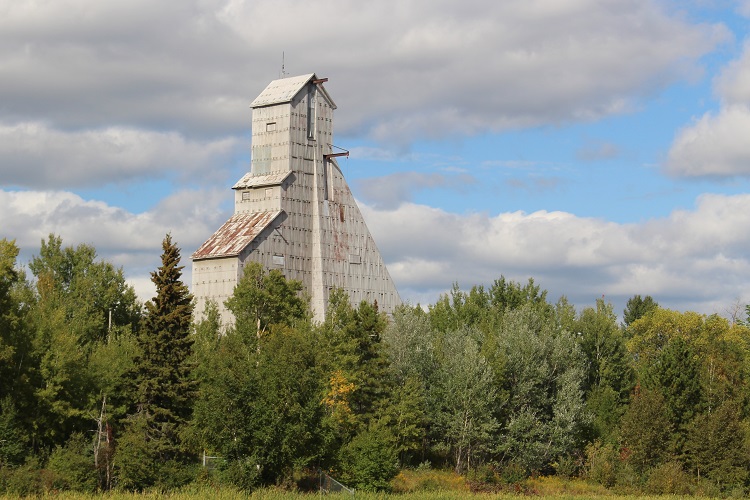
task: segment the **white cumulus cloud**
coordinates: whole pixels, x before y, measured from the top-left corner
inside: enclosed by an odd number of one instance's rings
[[[717,113],[708,112],[688,125],[679,130],[670,148],[664,168],[670,175],[690,177],[719,177],[750,176],[750,88],[750,40],[747,40],[739,58],[729,63],[715,80],[714,88],[721,101],[721,106]]]

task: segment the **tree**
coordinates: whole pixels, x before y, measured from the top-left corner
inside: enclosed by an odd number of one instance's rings
[[[558,330],[555,317],[531,303],[506,314],[500,329],[496,334],[498,344],[506,360],[503,381],[508,397],[503,413],[503,425],[498,446],[498,454],[503,462],[517,464],[529,472],[551,471],[551,463],[559,458],[577,453],[583,446],[583,434],[590,420],[583,398],[583,387],[585,378],[584,357],[572,333]]]
[[[649,295],[643,298],[639,295],[635,295],[627,301],[625,310],[623,312],[623,322],[625,327],[629,326],[637,320],[655,310],[658,308],[658,303]]]
[[[668,410],[663,397],[658,390],[649,390],[636,385],[631,402],[621,421],[621,435],[623,443],[623,455],[638,474],[643,474],[649,469],[665,462],[671,454],[670,445],[673,427],[668,415]]]
[[[438,373],[428,396],[434,419],[434,434],[444,437],[450,449],[456,471],[461,473],[474,466],[489,456],[491,450],[492,438],[499,426],[494,414],[497,401],[497,393],[492,371],[486,358],[482,355],[478,341],[479,334],[475,329],[466,328],[447,333],[438,356]]]
[[[744,438],[745,434],[740,418],[741,410],[734,402],[728,401],[711,412],[707,412],[695,418],[689,427],[688,438],[685,446],[690,467],[699,477],[707,477],[716,484],[725,488],[744,485],[748,477],[748,466],[750,462],[750,454]]]
[[[193,308],[192,297],[181,279],[183,266],[180,266],[180,251],[168,233],[162,244],[161,266],[151,274],[151,279],[156,287],[156,296],[146,303],[146,314],[137,341],[140,351],[135,360],[135,365],[131,376],[135,383],[134,415],[130,417],[128,432],[137,434],[149,448],[146,456],[151,458],[154,470],[168,462],[182,460],[185,454],[181,441],[181,431],[190,417],[196,390],[196,383],[191,377],[191,350],[193,341],[190,335]],[[131,472],[126,469],[120,472],[126,476]],[[140,483],[139,487],[148,486]]]
[[[377,304],[370,304],[364,301],[355,309],[349,304],[347,296],[338,288],[331,293],[326,321],[320,326],[321,348],[321,364],[328,377],[335,375],[341,378],[337,385],[354,384],[347,400],[354,417],[354,427],[347,430],[339,429],[343,434],[339,437],[347,441],[359,426],[366,427],[383,405],[384,401],[390,394],[388,389],[391,383],[386,354],[381,339],[387,325],[386,315],[378,311]]]
[[[398,472],[398,466],[393,438],[387,427],[373,423],[366,429],[357,434],[353,439],[342,448],[340,455],[341,479],[347,484],[359,490],[370,491],[390,490],[391,482]]]
[[[680,430],[698,413],[704,408],[705,402],[702,393],[700,374],[700,369],[694,351],[688,343],[682,338],[678,337],[671,340],[654,364],[649,367],[644,378],[648,387],[658,389],[663,396],[670,420],[675,430]]]
[[[132,286],[126,284],[122,270],[105,261],[98,260],[93,246],[82,244],[75,247],[63,247],[61,238],[50,234],[47,241],[42,241],[39,255],[33,257],[29,266],[36,280],[36,295],[29,324],[33,331],[34,358],[38,371],[35,383],[36,408],[31,413],[35,424],[35,439],[41,447],[50,448],[54,445],[63,445],[72,432],[87,432],[90,426],[90,415],[98,412],[102,396],[103,382],[91,368],[90,361],[92,353],[121,333],[128,334],[135,330],[140,317],[140,307]]]
[[[605,438],[614,431],[628,401],[635,382],[635,374],[630,363],[630,356],[627,350],[623,332],[617,325],[617,321],[611,304],[606,304],[603,299],[597,299],[595,308],[590,307],[584,308],[573,323],[572,327],[579,345],[586,358],[587,371],[585,387],[587,394],[587,405],[594,414],[594,438]]]
[[[11,432],[0,436],[0,448],[14,451],[0,451],[0,461],[20,458],[20,446],[25,452],[26,438],[26,431],[32,427],[33,422],[31,418],[35,413],[34,383],[38,378],[37,356],[34,350],[34,337],[29,316],[35,301],[32,290],[25,280],[24,273],[15,267],[19,250],[14,241],[0,238],[0,399],[2,403],[0,433]],[[14,438],[16,432],[23,434],[24,440]]]
[[[308,321],[305,304],[297,294],[299,282],[286,280],[281,274],[254,269],[243,278],[228,301],[238,321],[223,335],[219,335],[219,325],[215,307],[209,305],[204,320],[196,326],[198,349],[200,391],[189,433],[190,441],[210,454],[217,453],[228,462],[228,479],[238,487],[246,489],[263,484],[273,484],[291,478],[294,472],[319,462],[328,450],[323,442],[321,421],[325,411],[322,397],[325,380],[318,363],[318,336]]]
[[[258,262],[250,262],[245,266],[243,275],[230,298],[226,302],[226,306],[235,316],[235,327],[238,331],[253,332],[258,339],[266,332],[271,325],[281,324],[290,325],[308,315],[307,301],[299,295],[302,290],[302,282],[295,280],[287,280],[279,270],[275,269],[266,272]]]

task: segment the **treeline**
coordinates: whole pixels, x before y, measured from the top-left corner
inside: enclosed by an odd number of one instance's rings
[[[327,320],[314,324],[299,282],[287,281],[281,273],[250,264],[227,305],[236,318],[234,325],[222,329],[215,303],[194,316],[192,298],[181,278],[180,250],[168,235],[163,242],[162,265],[151,274],[158,294],[142,305],[118,268],[98,259],[92,246],[66,247],[52,234],[27,266],[32,276],[25,276],[17,264],[18,249],[12,241],[0,240],[0,491],[22,494],[53,490],[172,489],[193,482],[227,483],[248,490],[265,485],[300,486],[320,468],[356,489],[386,489],[401,467],[451,468],[484,485],[518,483],[535,474],[580,477],[612,487],[661,493],[744,493],[750,485],[750,329],[720,317],[664,310],[650,297],[632,297],[619,324],[612,306],[602,299],[578,312],[564,297],[553,304],[532,279],[524,285],[500,278],[489,287],[454,288],[427,309],[403,305],[389,319],[373,304],[350,305],[341,291],[332,292]]]

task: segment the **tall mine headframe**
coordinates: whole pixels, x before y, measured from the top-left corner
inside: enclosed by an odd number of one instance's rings
[[[287,278],[301,281],[310,299],[314,319],[322,322],[325,318],[330,292],[335,288],[343,289],[354,306],[362,301],[376,302],[382,311],[391,312],[402,301],[335,158],[349,154],[333,151],[333,115],[336,105],[322,84],[328,80],[308,74],[273,80],[252,103],[252,143],[250,171],[233,186],[235,203],[234,215],[192,254],[192,291],[196,299],[196,312],[202,312],[208,298],[218,303],[224,324],[233,322],[232,314],[224,307],[224,301],[230,297],[248,262],[258,262],[268,269],[279,269]]]

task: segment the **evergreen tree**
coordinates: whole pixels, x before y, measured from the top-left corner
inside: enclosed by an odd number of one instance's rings
[[[623,458],[631,465],[637,474],[644,474],[651,468],[664,463],[669,457],[671,452],[670,443],[673,428],[668,415],[668,410],[663,397],[658,390],[650,390],[636,386],[631,402],[621,421],[622,453]]]
[[[635,295],[629,299],[626,305],[626,308],[623,312],[623,322],[625,327],[627,327],[637,320],[658,308],[658,303],[649,295],[643,298],[639,295]]]
[[[190,415],[196,390],[195,382],[191,375],[191,353],[193,341],[190,334],[193,307],[192,298],[187,287],[181,280],[183,266],[180,266],[180,251],[168,233],[163,242],[162,264],[157,271],[151,273],[152,281],[156,287],[156,296],[146,304],[146,314],[137,341],[140,348],[131,377],[135,383],[135,415],[131,415],[126,432],[139,435],[149,450],[137,450],[138,455],[152,459],[153,470],[158,470],[159,465],[184,458],[184,452],[181,442],[181,432]],[[137,488],[149,485],[149,477],[132,486]],[[136,442],[135,436],[128,435],[126,442]],[[127,477],[129,470],[120,470]],[[125,455],[133,449],[120,451]],[[135,463],[126,459],[122,463]],[[139,467],[143,464],[135,462]]]
[[[750,465],[750,455],[743,438],[745,431],[741,422],[741,410],[734,402],[728,401],[713,411],[698,416],[689,424],[688,438],[685,446],[689,464],[698,477],[706,477],[714,481],[717,485],[726,488],[743,485],[748,477],[748,465]]]
[[[649,368],[645,377],[647,385],[651,388],[658,388],[664,397],[670,420],[677,431],[681,430],[684,425],[691,421],[693,417],[703,409],[705,405],[700,382],[700,370],[693,350],[687,342],[678,337],[672,340],[662,352],[656,363]]]

